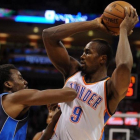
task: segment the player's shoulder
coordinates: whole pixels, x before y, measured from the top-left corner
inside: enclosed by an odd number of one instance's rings
[[[71,78],[78,77],[78,76],[82,76],[81,71],[76,71],[70,75],[66,77],[65,76],[65,81],[67,81]]]

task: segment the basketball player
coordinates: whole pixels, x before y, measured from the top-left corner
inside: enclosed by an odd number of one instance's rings
[[[70,88],[44,90],[40,91],[36,89],[28,89],[28,85],[27,81],[24,80],[20,72],[16,69],[14,65],[10,64],[5,64],[0,66],[0,117],[0,140],[24,140],[26,139],[26,135],[28,122],[28,113],[30,106],[39,105],[43,105],[60,102],[68,102],[73,100],[76,96],[76,91]]]
[[[33,136],[33,140],[49,140],[52,136],[52,135],[54,132],[54,128],[58,119],[59,119],[61,112],[59,108],[57,107],[53,108],[55,109],[51,108],[47,108],[49,109],[49,113],[47,118],[46,121],[47,125],[46,129],[45,129],[40,132],[36,133],[34,137]]]
[[[120,32],[118,45],[116,55],[116,68],[113,73],[111,77],[107,77],[107,69],[109,62],[111,59],[111,48],[109,44],[105,41],[101,39],[96,39],[90,42],[85,46],[83,54],[82,54],[80,63],[75,59],[69,55],[63,44],[61,40],[76,33],[78,33],[89,30],[95,30],[107,31],[102,22],[102,16],[91,21],[78,22],[65,24],[60,25],[43,30],[43,39],[47,53],[54,66],[62,73],[64,77],[65,83],[64,87],[70,87],[76,89],[77,93],[77,96],[72,102],[60,103],[62,113],[58,122],[57,126],[55,130],[55,134],[52,138],[52,140],[100,140],[104,138],[103,131],[104,133],[104,127],[107,121],[115,111],[119,103],[125,96],[130,82],[131,72],[133,61],[129,43],[128,39],[128,35],[133,29],[135,25],[138,21],[138,16],[136,10],[130,6],[130,16],[125,8],[126,17],[122,22],[120,26]]]
[[[54,129],[57,122],[61,114],[61,110],[57,108],[56,108],[54,112],[53,110],[53,114],[52,118],[49,119],[48,122],[49,120],[47,128],[45,129],[40,139],[38,140],[50,140],[52,136],[54,133]]]

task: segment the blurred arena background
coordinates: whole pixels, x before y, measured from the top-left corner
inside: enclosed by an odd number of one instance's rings
[[[22,1],[16,0],[0,0],[0,64],[8,63],[12,63],[20,70],[24,77],[28,82],[30,88],[43,89],[58,88],[62,88],[64,84],[62,76],[53,66],[46,54],[43,43],[42,38],[42,32],[44,28],[46,28],[64,23],[89,20],[93,19],[101,15],[105,7],[112,1],[110,0],[66,0],[26,0]],[[133,55],[134,63],[132,73],[131,81],[126,98],[121,102],[114,116],[108,122],[105,128],[105,140],[140,140],[140,72],[140,23],[138,23],[134,29],[134,32],[129,38]],[[68,50],[69,54],[79,60],[81,54],[86,43],[92,39],[97,38],[103,38],[107,40],[112,46],[115,54],[116,49],[117,45],[118,37],[115,37],[95,31],[90,31],[82,33],[64,39],[63,42]],[[31,107],[29,124],[27,140],[32,140],[33,136],[38,132],[43,130],[47,125],[46,120],[48,113],[46,106],[41,106],[39,107],[35,106]],[[129,1],[128,2],[134,6],[137,10],[138,14],[140,15],[139,1]],[[110,76],[115,67],[114,61],[113,60],[108,70],[108,75]]]

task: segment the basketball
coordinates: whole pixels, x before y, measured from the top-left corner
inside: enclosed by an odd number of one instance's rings
[[[132,6],[132,5],[127,2],[123,1],[115,1],[111,3],[105,8],[105,9],[103,13],[103,22],[107,29],[118,35],[119,35],[119,27],[121,23],[125,17],[125,13],[124,8],[126,7],[128,11],[129,14],[130,12],[130,11],[129,7]]]

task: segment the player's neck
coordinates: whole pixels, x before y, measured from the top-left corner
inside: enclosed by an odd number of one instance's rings
[[[5,89],[4,88],[3,93],[12,93],[12,91],[10,90]]]
[[[91,74],[87,74],[85,75],[85,79],[87,83],[92,83],[97,82],[105,78],[106,76],[107,78],[107,70],[105,69],[101,69],[103,70],[99,70]]]

